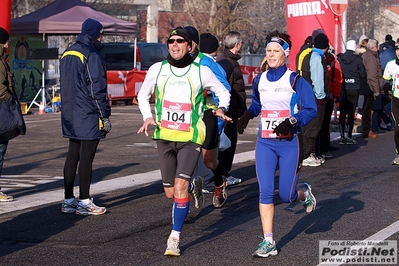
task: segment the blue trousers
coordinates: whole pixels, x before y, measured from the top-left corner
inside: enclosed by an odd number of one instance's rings
[[[257,141],[255,154],[256,166],[256,170],[259,187],[259,202],[263,204],[269,204],[273,203],[274,192],[275,188],[275,175],[278,166],[280,172],[279,179],[279,194],[281,199],[285,202],[294,202],[298,197],[297,191],[296,189],[299,176],[299,169],[303,159],[302,144],[302,135],[296,135],[290,140],[266,139],[258,137]]]

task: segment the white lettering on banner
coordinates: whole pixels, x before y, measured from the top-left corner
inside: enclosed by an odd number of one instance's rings
[[[126,85],[127,83],[127,78],[128,72],[126,72],[126,76],[124,75],[122,71],[118,71],[118,78],[120,78],[123,82],[123,84],[126,91],[127,89]]]
[[[139,95],[138,94],[142,86],[143,82],[136,82],[135,85],[135,95]]]
[[[321,8],[323,3],[325,9],[328,9],[328,6],[325,0],[321,0],[323,1],[317,1],[305,2],[295,3],[287,5],[286,9],[287,9],[288,18],[293,17],[299,17],[315,15],[320,15],[325,14],[325,10]]]
[[[121,84],[107,84],[107,86],[108,94],[112,97],[124,96],[124,84],[120,83]]]

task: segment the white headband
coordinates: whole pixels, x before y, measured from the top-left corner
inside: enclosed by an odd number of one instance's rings
[[[282,48],[286,56],[287,57],[288,57],[290,53],[290,49],[288,43],[286,41],[279,37],[275,36],[276,37],[273,37],[267,41],[266,48],[272,42],[278,43]]]

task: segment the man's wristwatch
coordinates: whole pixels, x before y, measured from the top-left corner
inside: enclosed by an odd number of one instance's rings
[[[294,125],[298,122],[297,119],[293,116],[289,118],[289,120],[292,125],[292,126],[296,126]]]
[[[221,109],[225,114],[227,113],[227,109],[224,107],[220,107],[217,109]]]

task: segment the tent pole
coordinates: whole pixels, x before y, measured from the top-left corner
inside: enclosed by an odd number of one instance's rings
[[[134,43],[134,68],[137,68],[137,39],[135,36]]]
[[[46,105],[47,107],[46,100],[46,96],[45,89],[46,91],[45,84],[45,60],[42,60],[42,102],[44,109],[45,111],[46,109]],[[43,41],[44,41],[46,46],[47,46],[45,40],[45,33],[43,33]]]

